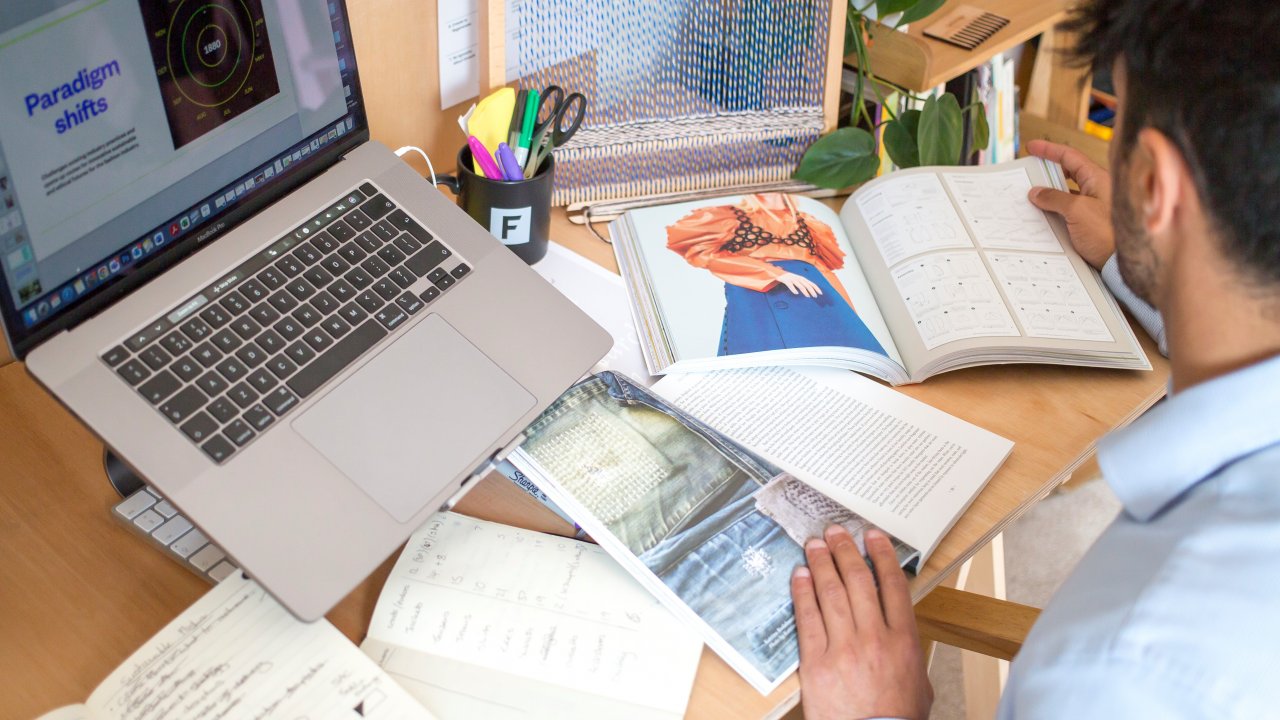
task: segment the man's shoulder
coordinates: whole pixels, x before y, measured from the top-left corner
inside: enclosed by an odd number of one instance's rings
[[[1274,648],[1280,641],[1280,613],[1275,613],[1275,598],[1280,596],[1280,471],[1280,451],[1277,447],[1219,470],[1149,521],[1139,522],[1122,514],[1098,540],[1052,600],[1029,637],[1018,659],[1018,677],[1040,672],[1099,671],[1105,668],[1132,683],[1135,675],[1147,676],[1151,686],[1189,688],[1228,704],[1248,701],[1261,692],[1280,702],[1280,688],[1270,681]]]

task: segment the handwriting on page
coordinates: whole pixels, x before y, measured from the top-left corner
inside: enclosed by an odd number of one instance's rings
[[[442,513],[429,520],[411,539],[387,582],[371,623],[369,638],[548,683],[644,703],[672,672],[672,649],[688,649],[688,633],[596,545]]]
[[[191,720],[211,720],[231,717],[272,718],[430,717],[326,620],[306,625],[291,616],[259,586],[236,575],[221,583],[120,667],[91,697],[89,704],[106,715],[127,720],[148,720],[179,717]]]

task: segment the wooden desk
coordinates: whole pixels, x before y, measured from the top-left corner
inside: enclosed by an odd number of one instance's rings
[[[103,477],[100,442],[29,378],[22,363],[0,368],[0,692],[0,718],[29,718],[58,706],[81,702],[102,679],[148,638],[199,597],[208,586],[115,523],[108,513],[118,499]],[[988,367],[946,374],[903,392],[1016,441],[1013,454],[938,549],[912,587],[917,600],[1087,459],[1097,438],[1138,415],[1163,395],[1168,376],[1167,364],[1145,343],[1156,369],[1149,373],[1027,366]],[[798,681],[793,677],[768,698],[760,696],[710,652],[705,652],[690,707],[690,718],[774,717],[797,701]],[[568,532],[562,521],[497,476],[480,483],[458,508],[477,516],[550,532]],[[352,641],[362,640],[378,594],[393,562],[389,559],[327,616]],[[557,216],[553,236],[600,264],[615,270],[611,248]]]

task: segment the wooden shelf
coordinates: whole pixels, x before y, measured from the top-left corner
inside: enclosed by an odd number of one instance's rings
[[[908,32],[898,32],[886,26],[874,26],[868,50],[870,63],[875,74],[882,79],[915,92],[927,91],[980,65],[996,54],[1006,51],[1050,30],[1066,17],[1072,0],[949,0],[946,4],[929,18],[911,24]],[[945,15],[952,6],[968,4],[997,14],[1009,19],[1010,23],[973,51],[967,50],[923,36],[924,28]],[[856,66],[856,58],[849,56],[846,61]]]

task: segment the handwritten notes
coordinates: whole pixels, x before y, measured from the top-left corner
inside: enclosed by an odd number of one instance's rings
[[[458,694],[510,684],[556,686],[556,693],[528,692],[502,699],[516,715],[571,717],[562,712],[574,693],[612,700],[622,709],[611,717],[635,715],[637,708],[648,708],[649,714],[681,716],[686,707],[702,645],[601,549],[591,544],[445,513],[432,517],[410,540],[387,581],[372,618],[365,649],[429,708],[457,707]],[[437,669],[445,658],[455,680],[446,683]]]
[[[194,720],[234,717],[255,718],[433,718],[326,620],[306,624],[293,617],[258,585],[237,573],[226,579],[144,645],[99,686],[86,703],[92,716],[125,720],[147,720],[179,717]]]

